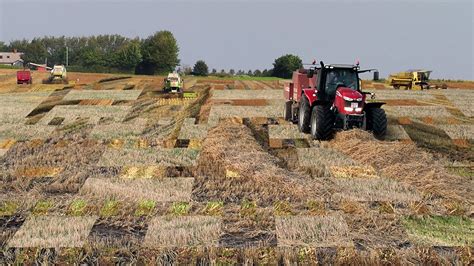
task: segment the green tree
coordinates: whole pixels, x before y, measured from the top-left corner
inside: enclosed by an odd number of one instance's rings
[[[252,70],[248,70],[247,74],[248,76],[252,76],[253,74]]]
[[[193,68],[193,74],[199,76],[207,76],[208,74],[208,67],[206,63],[202,60],[198,60],[195,64]]]
[[[164,73],[173,71],[179,63],[178,55],[179,49],[177,42],[173,35],[170,31],[160,31],[144,40],[142,47],[143,65],[149,68],[149,72],[153,73]]]
[[[0,52],[5,52],[10,51],[9,47],[4,42],[0,41]]]
[[[254,76],[261,76],[262,74],[262,72],[260,70],[256,69],[253,73]]]
[[[115,54],[114,59],[114,66],[120,69],[129,71],[135,69],[136,66],[141,62],[142,58],[140,47],[140,41],[136,40],[122,46]]]
[[[217,71],[214,67],[212,70],[212,74],[216,74],[217,72]]]
[[[234,75],[235,74],[235,70],[234,69],[230,69],[229,72],[230,75]]]
[[[40,39],[35,38],[28,44],[23,48],[21,52],[23,52],[22,59],[26,62],[24,63],[28,63],[32,62],[41,64],[45,62],[48,57],[48,52],[46,48]]]
[[[291,78],[292,74],[292,72],[302,67],[302,60],[297,56],[289,54],[287,54],[276,59],[273,65],[274,66],[272,75],[276,77],[285,78]]]

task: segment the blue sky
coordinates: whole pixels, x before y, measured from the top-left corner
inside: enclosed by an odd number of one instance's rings
[[[49,35],[84,36],[98,34],[120,34],[131,37],[146,37],[156,31],[165,29],[173,32],[180,46],[180,58],[183,64],[192,65],[196,60],[204,59],[211,68],[237,69],[249,70],[271,68],[275,58],[286,53],[298,54],[306,63],[314,58],[330,63],[352,63],[359,59],[362,67],[378,68],[382,75],[411,68],[422,68],[432,70],[434,78],[474,79],[473,34],[473,1],[391,1],[387,0],[371,1],[308,1],[243,1],[231,0],[209,1],[61,1],[22,1],[0,0],[0,40],[7,42],[16,39]]]

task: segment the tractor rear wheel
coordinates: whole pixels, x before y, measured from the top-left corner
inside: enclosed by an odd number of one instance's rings
[[[300,102],[298,117],[298,125],[299,131],[305,133],[309,133],[310,128],[311,108],[309,102],[309,100],[303,95],[302,94],[301,104]]]
[[[285,104],[284,114],[284,118],[286,121],[290,121],[294,120],[291,118],[293,118],[292,113],[292,101],[286,101]]]
[[[333,134],[333,128],[335,120],[334,114],[333,114],[328,105],[318,105],[313,108],[311,118],[311,134],[314,139],[323,140],[327,140],[331,138]]]
[[[384,137],[386,135],[387,127],[387,118],[384,109],[380,108],[372,108],[368,110],[367,111],[367,130],[372,131],[374,136],[379,139]]]

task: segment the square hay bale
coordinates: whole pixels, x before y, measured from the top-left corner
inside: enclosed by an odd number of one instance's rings
[[[385,140],[410,140],[410,138],[409,136],[403,127],[404,126],[398,125],[389,125],[387,128],[387,133],[385,137]]]
[[[285,124],[283,125],[269,125],[268,128],[269,139],[307,139],[309,135],[300,132],[297,126],[292,124]]]
[[[30,215],[29,217],[8,243],[8,247],[17,247],[21,248],[28,247],[56,248],[65,247],[82,247],[87,239],[90,231],[97,218],[98,217],[88,217],[84,216],[80,217],[39,216]]]
[[[426,117],[449,117],[452,115],[444,107],[436,106],[383,106],[388,115],[399,117],[421,118]]]
[[[191,166],[195,165],[197,159],[200,151],[195,149],[177,148],[157,148],[153,147],[142,149],[127,148],[117,149],[110,148],[105,151],[98,164],[98,166],[121,166],[125,165],[134,166],[148,166],[152,165],[161,166]]]
[[[276,217],[276,230],[278,245],[280,247],[331,247],[352,246],[350,237],[349,236],[349,229],[343,217],[339,215],[329,215],[327,216],[290,216]]]
[[[452,139],[468,139],[466,140],[474,139],[474,125],[470,124],[461,124],[457,125],[443,125],[437,126],[440,128],[444,130],[448,136]]]
[[[126,100],[130,101],[135,100],[138,98],[142,91],[143,90],[124,90],[120,91],[114,90],[73,90],[66,94],[63,100],[101,100],[105,99],[116,100]]]
[[[130,179],[88,178],[82,187],[80,191],[81,194],[91,196],[91,197],[103,199],[102,198],[138,201],[143,200],[152,200],[160,202],[189,201],[191,198],[191,193],[194,181],[194,178],[174,178],[152,179]]]
[[[298,162],[299,166],[308,169],[315,170],[318,176],[331,176],[332,174],[330,168],[332,166],[336,166],[340,167],[347,166],[354,166],[359,165],[349,157],[335,150],[329,148],[315,147],[312,148],[297,148]]]
[[[103,124],[95,125],[91,133],[91,137],[99,139],[118,139],[116,138],[125,139],[129,139],[138,138],[146,127],[147,121],[146,119],[138,118],[128,122],[123,123],[119,122],[114,122],[107,124]]]
[[[371,179],[333,179],[336,189],[336,193],[333,194],[332,199],[336,201],[342,200],[357,201],[386,201],[409,202],[422,200],[419,194],[414,188],[387,178],[373,178]]]
[[[209,126],[206,124],[195,124],[195,118],[186,118],[180,130],[179,134],[178,139],[189,139],[200,140],[204,139],[207,135],[208,130]]]
[[[117,122],[122,121],[131,110],[132,106],[100,106],[78,105],[59,105],[61,106],[56,106],[44,117],[37,123],[43,125],[48,125],[49,122],[56,117],[65,117],[63,124],[67,124],[73,122],[78,118],[89,118],[89,122],[93,124],[97,124],[101,118],[111,118],[112,120]]]
[[[221,100],[228,100],[255,99],[280,99],[284,96],[281,90],[213,90],[212,93],[212,99]]]
[[[217,247],[219,238],[221,234],[221,218],[213,216],[177,216],[175,217],[157,217],[152,219],[149,224],[146,236],[145,235],[144,245],[148,247]]]
[[[330,171],[333,177],[338,178],[378,178],[378,175],[376,173],[375,169],[371,166],[330,166]]]

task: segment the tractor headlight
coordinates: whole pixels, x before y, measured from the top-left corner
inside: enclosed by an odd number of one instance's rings
[[[360,101],[358,102],[362,101],[362,98],[358,98],[356,99],[344,96],[343,95],[343,99],[346,101]]]

